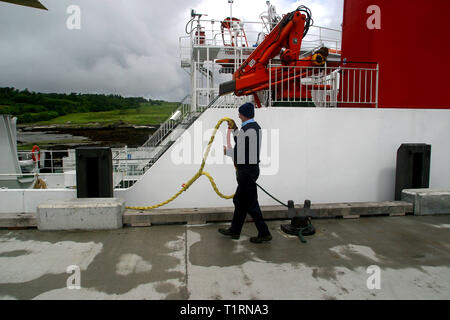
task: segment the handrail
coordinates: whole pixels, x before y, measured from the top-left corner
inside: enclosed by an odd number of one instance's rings
[[[190,95],[186,95],[182,100],[177,108],[174,113],[179,111],[181,114],[180,118],[176,120],[171,120],[171,118],[168,119],[163,123],[159,127],[141,147],[155,147],[159,145],[159,144],[178,124],[184,120],[187,115],[189,115],[191,106],[188,101],[191,97]]]
[[[217,95],[209,104],[209,105],[205,107],[199,107],[198,105],[195,111],[188,110],[190,111],[183,117],[183,120],[177,122],[177,124],[182,123],[188,128],[196,119],[198,119],[203,112],[210,108],[215,108],[220,102],[225,97]],[[170,141],[170,142],[166,144],[159,150],[157,152],[143,169],[143,172],[146,172],[167,150],[171,146],[174,141]],[[168,136],[171,131],[164,134],[164,138]]]
[[[269,105],[282,105],[286,104],[302,106],[305,105],[319,107],[337,107],[338,104],[345,105],[352,105],[356,104],[374,108],[378,107],[378,75],[379,71],[377,63],[374,67],[349,67],[341,66],[337,67],[301,66],[284,66],[270,63],[269,68],[269,75],[270,75],[268,87],[271,91]]]

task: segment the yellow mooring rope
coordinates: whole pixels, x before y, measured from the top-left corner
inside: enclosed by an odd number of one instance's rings
[[[33,189],[46,189],[48,188],[46,182],[39,177],[39,175],[36,175],[35,177],[35,181],[33,187]]]
[[[138,210],[148,210],[157,208],[165,205],[177,198],[180,194],[187,190],[200,176],[204,175],[208,178],[210,182],[212,187],[219,197],[226,199],[232,199],[234,196],[234,194],[229,196],[223,194],[219,191],[215,182],[212,176],[207,172],[203,171],[208,156],[213,142],[216,134],[220,126],[224,122],[228,122],[229,127],[236,128],[236,125],[233,119],[225,117],[218,121],[215,127],[203,157],[202,163],[199,169],[195,175],[173,196],[167,200],[158,204],[152,206],[142,207],[126,207],[127,209]]]

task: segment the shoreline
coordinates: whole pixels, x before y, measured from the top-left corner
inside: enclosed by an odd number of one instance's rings
[[[154,133],[157,127],[153,126],[149,126],[135,125],[122,122],[106,124],[93,123],[79,124],[43,125],[17,125],[18,135],[25,135],[36,134],[36,139],[31,141],[27,138],[28,141],[23,141],[18,137],[19,148],[25,148],[35,144],[39,145],[47,149],[62,149],[75,148],[78,146],[105,146],[119,148],[127,146],[131,148],[139,147],[146,142],[150,135]],[[45,139],[46,134],[52,139]],[[61,138],[54,137],[60,134]]]

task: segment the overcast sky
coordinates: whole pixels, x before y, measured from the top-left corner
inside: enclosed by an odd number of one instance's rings
[[[113,93],[128,96],[143,96],[149,98],[178,101],[189,92],[189,77],[180,67],[178,44],[179,36],[184,35],[185,24],[190,18],[191,7],[199,12],[208,14],[208,19],[223,19],[230,14],[228,0],[168,0],[164,1],[146,0],[40,0],[50,11],[44,11],[0,2],[0,87],[11,86],[21,89],[27,88],[32,91],[53,92]],[[291,11],[301,4],[307,5],[311,10],[316,25],[339,28],[342,22],[342,12],[343,0],[311,0],[305,1],[271,0],[280,15]],[[266,10],[266,0],[234,0],[233,16],[247,20],[258,21],[260,14]],[[65,26],[69,15],[65,12],[69,6],[75,4],[81,8],[81,30],[70,30]]]

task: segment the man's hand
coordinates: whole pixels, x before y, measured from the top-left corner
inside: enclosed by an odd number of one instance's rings
[[[234,130],[238,128],[237,127],[234,121],[230,121],[229,123],[228,121],[228,129]]]
[[[227,148],[228,147],[224,146],[223,145],[224,155],[226,155]]]

